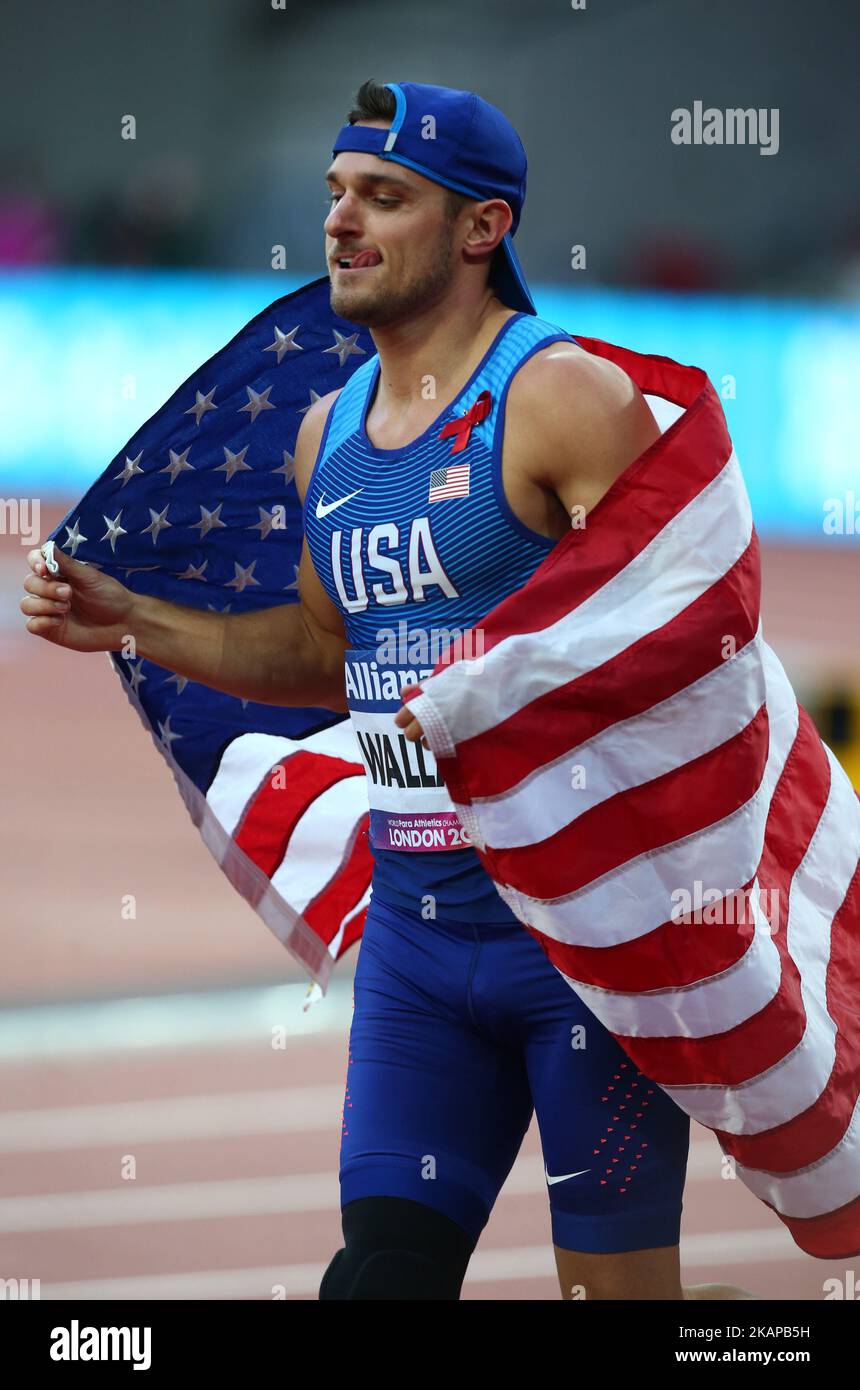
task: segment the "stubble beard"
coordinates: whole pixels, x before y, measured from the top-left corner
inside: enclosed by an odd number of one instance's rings
[[[363,296],[346,292],[340,294],[331,281],[330,304],[333,312],[353,323],[371,328],[387,326],[408,318],[442,296],[449,286],[453,275],[452,251],[453,247],[453,232],[447,223],[439,245],[429,266],[410,284],[400,289],[382,288],[375,291],[369,287]]]

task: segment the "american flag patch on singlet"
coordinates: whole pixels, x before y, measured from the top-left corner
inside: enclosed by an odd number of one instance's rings
[[[431,471],[428,498],[428,503],[452,497],[465,497],[469,495],[469,463],[462,463]]]

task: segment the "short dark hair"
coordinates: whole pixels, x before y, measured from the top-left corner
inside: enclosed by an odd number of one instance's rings
[[[394,94],[390,89],[373,79],[369,79],[362,84],[356,94],[353,106],[348,113],[347,120],[349,124],[377,119],[382,120],[393,120],[396,113],[396,102]],[[472,201],[468,196],[446,188],[445,210],[448,220],[453,222],[466,204]]]

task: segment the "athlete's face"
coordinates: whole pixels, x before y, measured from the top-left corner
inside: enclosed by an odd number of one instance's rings
[[[456,269],[455,226],[447,217],[445,188],[407,168],[366,153],[346,151],[337,154],[326,176],[332,203],[324,224],[327,262],[331,281],[331,308],[345,319],[370,327],[387,325],[410,317],[417,310],[440,300],[450,288]],[[374,263],[348,269],[339,262],[362,251],[374,254],[362,258]],[[365,124],[388,128],[388,122],[374,121]]]

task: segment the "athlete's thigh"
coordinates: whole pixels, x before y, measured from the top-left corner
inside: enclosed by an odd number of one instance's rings
[[[521,1050],[503,1048],[473,1025],[466,998],[475,945],[474,934],[371,902],[364,930],[355,977],[355,1010],[351,1028],[340,1164],[342,1205],[365,1196],[399,1196],[426,1203],[445,1213],[477,1239],[518,1151],[533,1109]]]
[[[581,1269],[590,1272],[593,1284],[669,1288],[677,1274],[677,1253],[689,1138],[689,1119],[657,1084],[644,1075],[546,959],[536,942],[530,939],[541,960],[542,981],[534,976],[526,1059],[533,1100],[541,1134],[552,1220],[553,1240],[557,1250],[581,1253]],[[636,1251],[636,1259],[618,1258]],[[565,1279],[573,1267],[566,1261]],[[661,1292],[653,1296],[681,1296]]]

